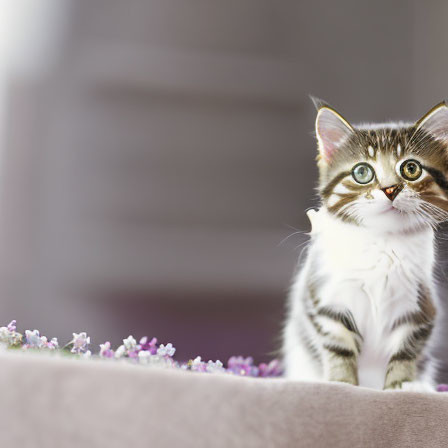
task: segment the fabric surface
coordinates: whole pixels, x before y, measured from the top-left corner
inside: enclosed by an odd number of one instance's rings
[[[293,382],[282,379],[259,379],[148,368],[109,362],[60,359],[30,354],[2,353],[0,375],[1,402],[0,409],[0,446],[41,447],[108,447],[306,447],[440,447],[448,445],[448,394],[420,394],[412,392],[380,392],[343,384],[305,383]]]

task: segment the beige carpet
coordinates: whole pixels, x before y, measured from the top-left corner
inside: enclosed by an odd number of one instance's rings
[[[0,357],[0,433],[1,447],[59,447],[171,447],[314,447],[448,447],[448,394],[420,394],[408,392],[378,392],[346,385],[296,383],[280,379],[255,379],[147,368],[111,362],[63,360],[37,355],[2,353]]]

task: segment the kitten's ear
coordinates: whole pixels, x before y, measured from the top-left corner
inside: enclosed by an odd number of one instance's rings
[[[320,155],[322,160],[328,163],[353,132],[352,126],[336,111],[327,105],[323,105],[318,110],[315,126],[316,133]]]
[[[444,142],[448,143],[448,107],[446,102],[441,102],[435,106],[416,123],[415,125],[417,129],[422,129],[432,135],[435,139],[444,141]]]

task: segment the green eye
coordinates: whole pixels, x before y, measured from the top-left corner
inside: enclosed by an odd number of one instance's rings
[[[352,171],[352,175],[355,181],[360,184],[366,184],[370,182],[373,178],[374,177],[374,173],[373,169],[369,164],[365,163],[359,163],[353,167]]]
[[[420,163],[418,161],[414,160],[408,160],[404,162],[403,162],[400,167],[400,172],[403,178],[409,181],[414,181],[416,180],[421,176],[422,172],[422,167]]]

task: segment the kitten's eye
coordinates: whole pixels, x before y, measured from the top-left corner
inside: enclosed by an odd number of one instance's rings
[[[422,167],[421,165],[418,161],[414,160],[408,160],[404,162],[403,162],[400,167],[400,172],[403,178],[410,181],[414,181],[416,180],[421,176],[422,172]]]
[[[360,184],[366,184],[370,182],[373,178],[374,177],[374,173],[373,169],[369,164],[365,163],[360,163],[356,165],[355,165],[352,170],[352,175],[356,182]]]

